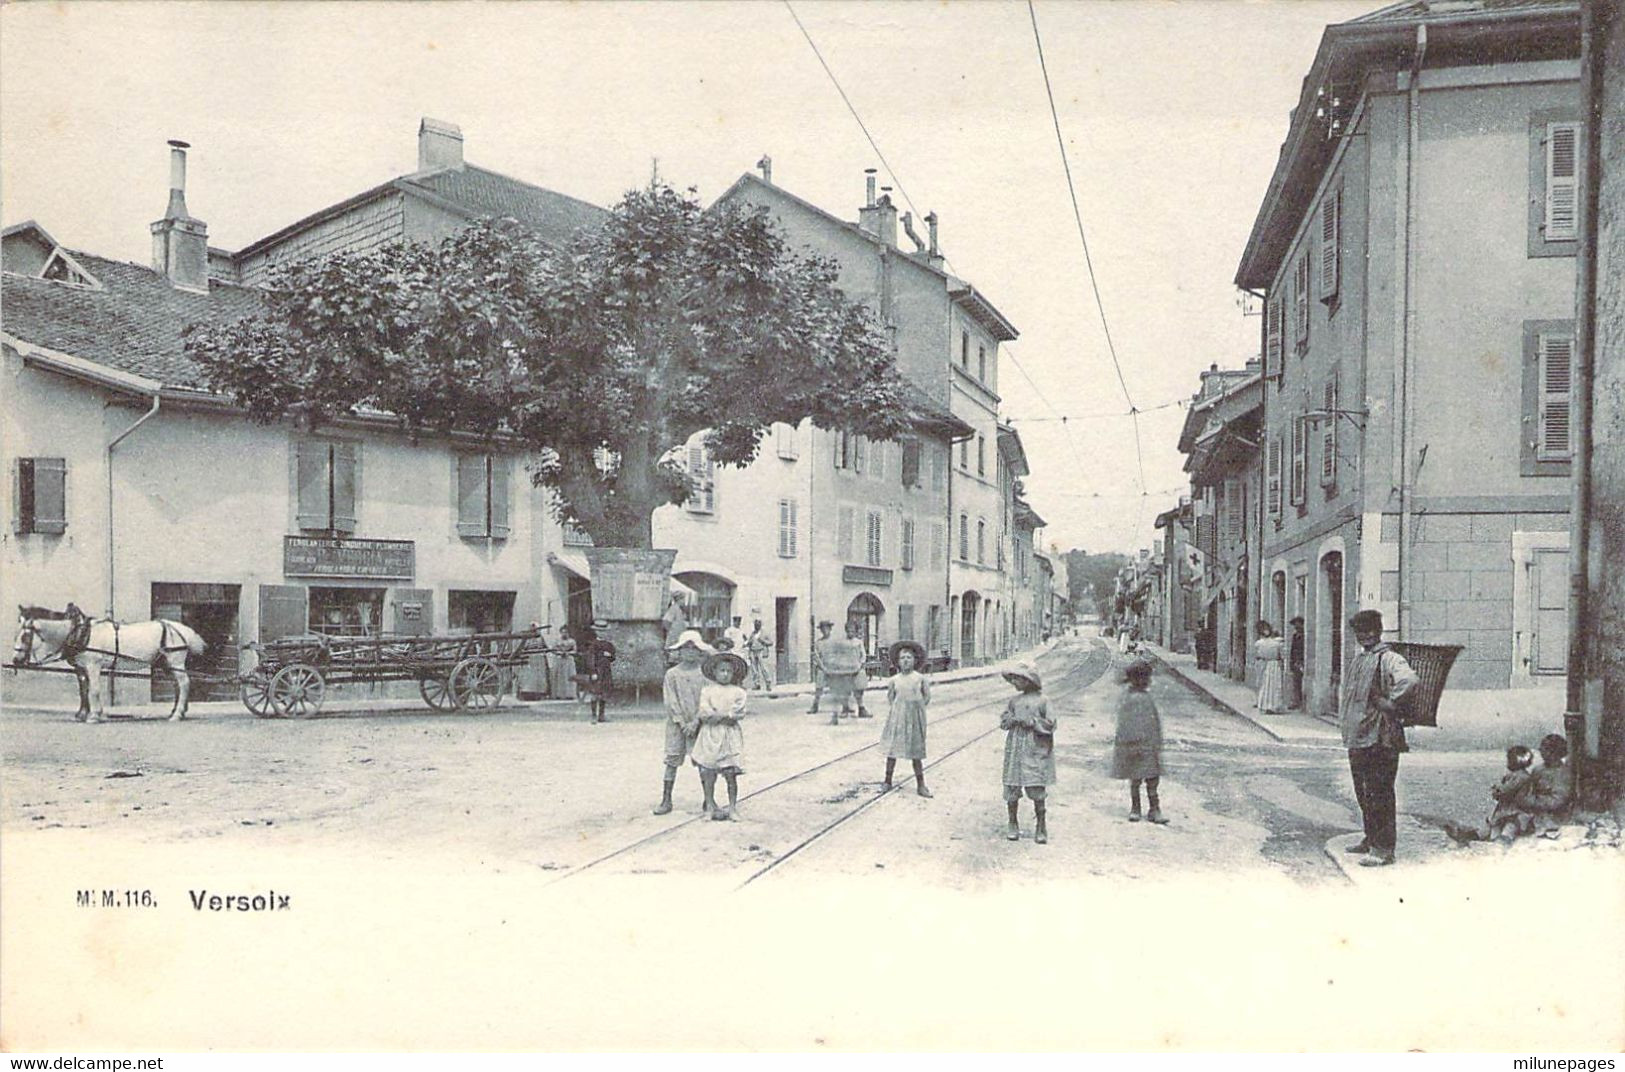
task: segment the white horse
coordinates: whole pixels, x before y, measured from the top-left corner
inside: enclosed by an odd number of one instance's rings
[[[176,684],[176,698],[169,720],[178,722],[187,716],[190,680],[185,668],[188,654],[201,656],[208,645],[192,628],[171,620],[153,620],[131,623],[85,618],[74,609],[69,613],[19,606],[19,625],[11,665],[15,667],[37,667],[60,659],[74,669],[80,691],[80,707],[75,719],[101,723],[105,713],[99,681],[103,672],[114,669],[120,658],[156,667],[161,660]]]

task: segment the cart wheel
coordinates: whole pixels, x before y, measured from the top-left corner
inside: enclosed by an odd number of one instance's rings
[[[272,708],[279,716],[304,719],[312,717],[319,713],[325,691],[325,682],[319,670],[307,664],[293,664],[282,669],[271,679],[269,701]]]
[[[465,710],[489,710],[498,704],[503,694],[505,685],[501,669],[492,660],[481,657],[472,657],[463,660],[456,665],[448,680],[449,693],[457,708]]]
[[[457,706],[451,695],[449,684],[449,676],[445,677],[427,677],[420,679],[420,692],[427,705],[436,710],[454,710]]]
[[[274,713],[270,701],[270,693],[271,677],[262,671],[256,671],[241,681],[240,688],[240,697],[245,706],[254,716],[262,718],[271,717]]]

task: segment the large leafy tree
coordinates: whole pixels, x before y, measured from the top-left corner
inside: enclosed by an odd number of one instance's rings
[[[835,263],[793,251],[764,211],[725,204],[703,209],[694,196],[657,181],[627,194],[601,225],[558,247],[511,220],[478,221],[435,247],[409,244],[295,264],[278,271],[259,316],[191,331],[186,346],[215,388],[264,421],[296,416],[317,424],[365,409],[390,413],[412,432],[461,432],[518,442],[541,458],[532,477],[557,491],[562,517],[585,528],[597,545],[649,548],[654,509],[685,500],[692,486],[679,449],[702,430],[715,464],[749,464],[769,424],[810,419],[820,427],[894,439],[912,422],[910,395],[896,373],[890,345],[868,310],[838,289]]]

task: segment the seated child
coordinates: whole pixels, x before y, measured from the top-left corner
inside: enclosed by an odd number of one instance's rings
[[[1507,772],[1490,791],[1497,804],[1488,818],[1485,840],[1499,838],[1509,842],[1533,829],[1533,816],[1522,808],[1533,779],[1532,767],[1534,754],[1527,746],[1517,745],[1508,748],[1506,754]]]

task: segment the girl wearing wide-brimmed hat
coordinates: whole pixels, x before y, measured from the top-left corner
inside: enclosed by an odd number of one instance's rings
[[[922,763],[926,755],[926,708],[930,701],[929,679],[919,670],[924,665],[925,653],[922,646],[912,641],[899,641],[892,646],[890,657],[895,670],[888,685],[889,712],[880,738],[886,757],[883,791],[891,790],[897,759],[908,759],[912,763],[918,795],[928,798],[932,796],[925,783]]]
[[[1055,783],[1054,740],[1055,721],[1048,712],[1039,671],[1031,662],[1022,662],[1003,670],[1003,677],[1019,691],[1007,704],[999,725],[1007,731],[1003,770],[1004,795],[1008,812],[1007,839],[1019,840],[1019,803],[1023,793],[1034,802],[1036,820],[1035,843],[1047,844],[1046,807],[1046,788]]]
[[[748,666],[743,658],[731,652],[720,652],[706,657],[701,670],[711,683],[701,691],[697,716],[699,725],[691,750],[692,761],[699,768],[704,798],[703,808],[716,820],[734,819],[738,798],[737,779],[742,770],[743,732],[740,724],[747,712],[748,692],[738,684],[748,674]],[[726,809],[717,808],[715,801],[715,784],[718,773],[726,780],[729,804]]]
[[[653,810],[656,815],[668,814],[672,809],[672,794],[677,771],[687,757],[699,727],[700,695],[709,684],[702,668],[703,661],[715,651],[703,638],[699,630],[683,630],[667,650],[677,661],[664,675],[663,694],[666,713],[663,788],[661,803]]]

